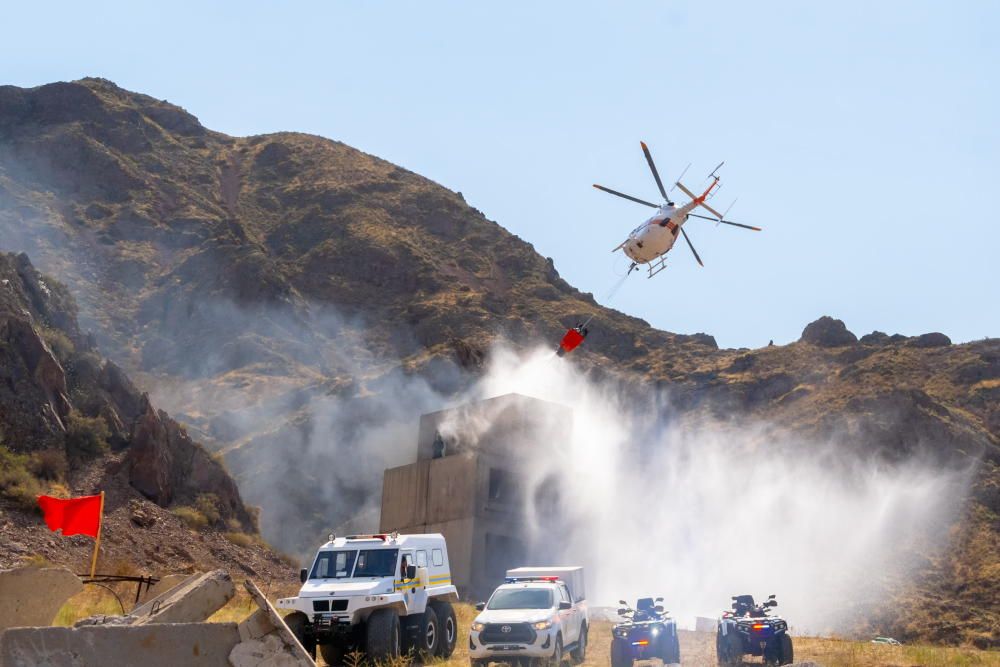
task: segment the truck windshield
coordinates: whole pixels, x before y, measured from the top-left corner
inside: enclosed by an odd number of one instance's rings
[[[487,606],[489,610],[523,609],[548,609],[553,607],[551,591],[549,589],[523,588],[521,589],[507,589],[497,590],[491,598]]]
[[[310,578],[317,578],[321,579],[330,578],[345,578],[351,576],[351,572],[355,562],[356,550],[350,551],[335,551],[321,552],[317,558]]]
[[[380,549],[378,550],[363,550],[359,552],[354,577],[376,577],[393,576],[399,549]]]

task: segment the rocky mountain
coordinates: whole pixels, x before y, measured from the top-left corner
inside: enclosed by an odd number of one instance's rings
[[[567,328],[595,313],[590,335],[572,360],[594,378],[619,383],[622,392],[650,386],[658,398],[652,408],[691,428],[752,418],[778,431],[829,440],[889,463],[920,455],[954,469],[975,468],[974,488],[962,523],[955,528],[955,557],[928,561],[923,583],[905,595],[905,612],[885,621],[900,632],[947,641],[993,642],[1000,619],[996,570],[1000,508],[996,462],[1000,433],[1000,340],[990,339],[955,346],[939,332],[913,336],[873,332],[859,338],[837,319],[825,318],[808,325],[797,343],[754,350],[719,350],[712,336],[671,334],[596,303],[561,279],[552,262],[465,202],[461,194],[334,140],[293,133],[237,138],[211,131],[185,110],[97,78],[25,89],[0,86],[0,249],[22,251],[65,284],[80,305],[79,321],[93,335],[84,343],[103,352],[185,423],[188,432],[224,454],[245,496],[264,506],[264,533],[293,549],[306,549],[314,537],[371,509],[386,460],[373,456],[365,434],[438,407],[435,397],[454,396],[473,383],[498,344],[516,348],[555,344]],[[57,379],[32,400],[65,411]],[[128,416],[153,413],[142,405],[122,408]]]
[[[245,535],[248,544],[257,533],[257,509],[246,505],[225,466],[162,410],[157,410],[113,361],[102,359],[91,336],[83,335],[77,325],[75,301],[64,283],[37,272],[26,255],[0,254],[0,533],[4,536],[0,567],[17,565],[24,556],[41,555],[55,562],[77,564],[83,538],[56,538],[44,525],[34,497],[41,492],[61,497],[106,492],[105,565],[110,553],[124,560],[134,560],[136,547],[146,552],[148,571],[161,569],[177,548],[186,555],[174,566],[208,565],[219,559],[207,555],[196,559],[182,543],[195,539],[183,529],[184,516],[204,517],[206,526]],[[160,542],[172,532],[174,545],[161,553]],[[163,510],[185,508],[177,517]],[[219,534],[211,539],[220,544],[226,542]],[[159,522],[157,532],[144,530]]]

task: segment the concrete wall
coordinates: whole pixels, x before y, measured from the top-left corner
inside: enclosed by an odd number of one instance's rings
[[[23,667],[173,667],[182,665],[189,667],[230,667],[229,655],[241,639],[236,623],[190,623],[137,626],[37,627],[11,629],[0,634],[0,665]]]
[[[426,523],[439,523],[471,516],[479,503],[477,477],[479,468],[476,455],[472,453],[465,453],[429,461],[429,472],[427,486],[427,506]]]
[[[426,515],[429,461],[419,461],[412,464],[386,470],[384,474],[380,526],[380,532],[388,532],[397,531],[405,534],[403,528],[425,524],[428,520]]]

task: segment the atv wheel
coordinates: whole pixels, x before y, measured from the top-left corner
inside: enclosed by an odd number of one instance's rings
[[[382,608],[374,610],[369,617],[367,624],[366,650],[369,662],[373,664],[388,661],[400,656],[400,625],[398,613],[393,609]]]
[[[612,641],[610,655],[611,653],[611,667],[632,667],[633,661],[630,647],[624,644],[621,640],[616,638]]]
[[[286,616],[283,620],[291,632],[302,645],[305,650],[315,657],[315,642],[307,640],[306,631],[309,624],[309,619],[306,613],[296,611]]]
[[[725,636],[725,646],[727,657],[727,664],[733,667],[743,664],[743,649],[742,640],[738,632],[734,630]]]
[[[793,663],[793,646],[791,637],[787,634],[787,630],[786,633],[781,635],[780,640],[779,665],[787,665]]]
[[[576,664],[583,663],[586,657],[587,638],[587,625],[582,625],[580,631],[577,648],[571,651],[571,657]]]
[[[440,637],[436,655],[447,659],[451,656],[455,649],[457,644],[457,623],[454,609],[450,602],[435,602],[429,603],[429,607],[435,611],[439,624],[439,631]]]
[[[680,663],[680,653],[678,636],[676,634],[669,636],[664,635],[661,639],[662,648],[661,659],[664,664],[676,664]]]
[[[319,652],[325,662],[331,667],[337,667],[343,664],[343,652],[340,646],[329,644],[320,644],[318,647]]]
[[[417,659],[421,662],[429,662],[430,658],[435,657],[440,649],[441,634],[439,621],[434,609],[428,606],[418,619],[415,646]]]

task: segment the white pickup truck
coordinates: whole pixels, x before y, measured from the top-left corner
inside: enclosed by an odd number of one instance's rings
[[[452,585],[445,538],[439,534],[400,535],[394,534],[332,536],[320,549],[310,569],[303,569],[300,574],[303,585],[297,597],[278,599],[276,608],[294,610],[283,620],[315,659],[317,647],[328,665],[341,665],[346,653],[355,650],[366,651],[370,665],[410,652],[414,658],[449,657],[456,646],[457,628],[452,602],[459,601],[456,587]]]
[[[559,667],[567,652],[577,664],[584,661],[586,653],[589,622],[582,567],[516,568],[507,572],[504,584],[497,588],[486,603],[477,603],[476,608],[480,613],[472,624],[470,632],[470,667],[486,667],[491,662],[520,662],[524,659],[540,658],[551,659],[554,666]]]

